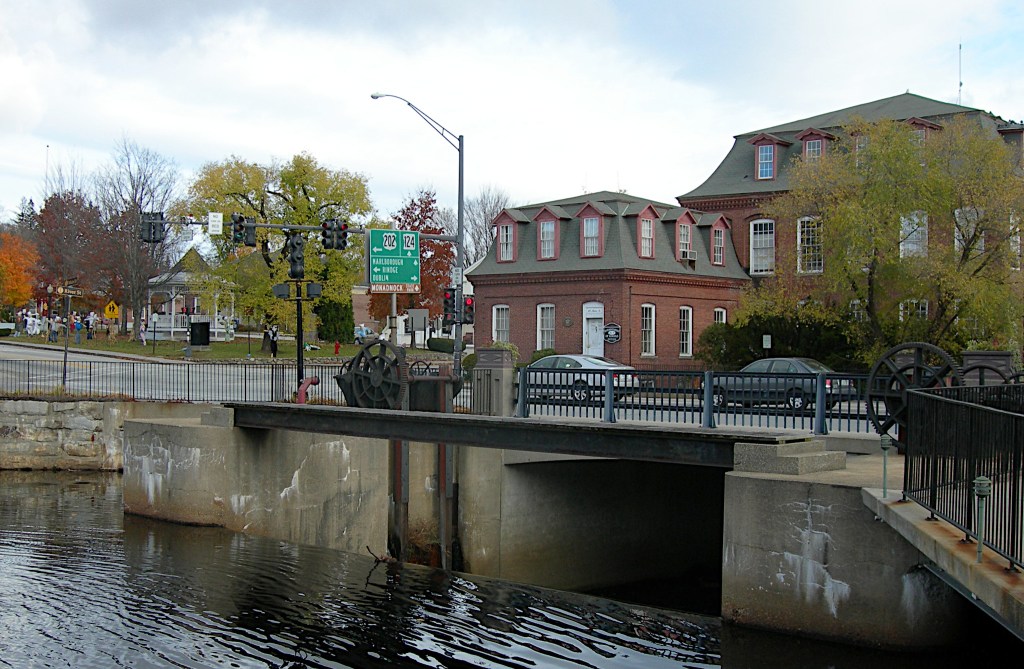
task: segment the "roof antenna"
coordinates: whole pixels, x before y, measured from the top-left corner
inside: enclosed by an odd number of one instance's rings
[[[958,46],[958,93],[957,104],[960,106],[961,102],[962,84],[963,86],[962,77],[962,42]]]

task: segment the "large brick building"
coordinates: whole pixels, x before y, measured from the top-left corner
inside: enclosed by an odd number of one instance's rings
[[[537,350],[551,348],[563,353],[580,352],[601,355],[643,368],[684,369],[693,367],[694,347],[700,332],[714,321],[727,322],[749,280],[732,247],[727,218],[619,193],[600,192],[556,201],[507,209],[494,220],[496,239],[484,260],[469,273],[476,297],[476,345],[485,346],[496,341],[514,342],[524,359]]]
[[[468,274],[477,298],[476,344],[484,347],[495,341],[512,341],[525,359],[538,349],[553,348],[562,353],[594,353],[643,368],[684,369],[696,366],[693,356],[699,334],[715,321],[729,321],[745,286],[775,272],[777,249],[795,250],[799,273],[813,275],[823,268],[822,242],[813,219],[774,221],[764,213],[765,204],[789,188],[789,170],[795,159],[812,160],[833,150],[845,124],[856,118],[869,122],[889,119],[907,122],[925,140],[955,116],[970,115],[999,135],[1021,155],[1024,126],[979,110],[908,93],[735,136],[733,148],[706,181],[671,205],[608,191],[505,210],[494,220],[496,239],[484,260]]]
[[[763,214],[764,205],[774,197],[789,190],[789,171],[795,159],[812,160],[830,151],[845,124],[856,118],[869,122],[892,120],[905,121],[925,140],[929,134],[940,130],[952,117],[964,115],[975,118],[1003,137],[1020,156],[1024,126],[1000,118],[977,109],[930,99],[909,93],[737,135],[733,146],[721,163],[702,185],[676,198],[681,206],[702,210],[721,212],[728,220],[739,261],[753,278],[774,273],[777,246],[785,245],[798,250],[792,257],[805,259],[805,266],[797,269],[804,273],[815,273],[823,260],[814,245],[820,244],[812,221],[775,221]]]

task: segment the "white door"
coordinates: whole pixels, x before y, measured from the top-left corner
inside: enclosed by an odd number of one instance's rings
[[[593,318],[587,318],[585,324],[585,339],[583,353],[587,355],[604,356],[604,343],[603,332],[604,326],[603,319]]]

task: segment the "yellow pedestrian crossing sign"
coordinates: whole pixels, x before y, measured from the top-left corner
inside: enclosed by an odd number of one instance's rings
[[[115,319],[119,318],[119,314],[120,310],[118,305],[112,300],[107,303],[104,309],[104,316],[108,319]]]

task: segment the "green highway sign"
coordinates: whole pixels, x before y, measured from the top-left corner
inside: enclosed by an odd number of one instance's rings
[[[420,248],[418,231],[410,231],[372,228],[367,230],[369,239],[369,280],[371,293],[420,293]]]

